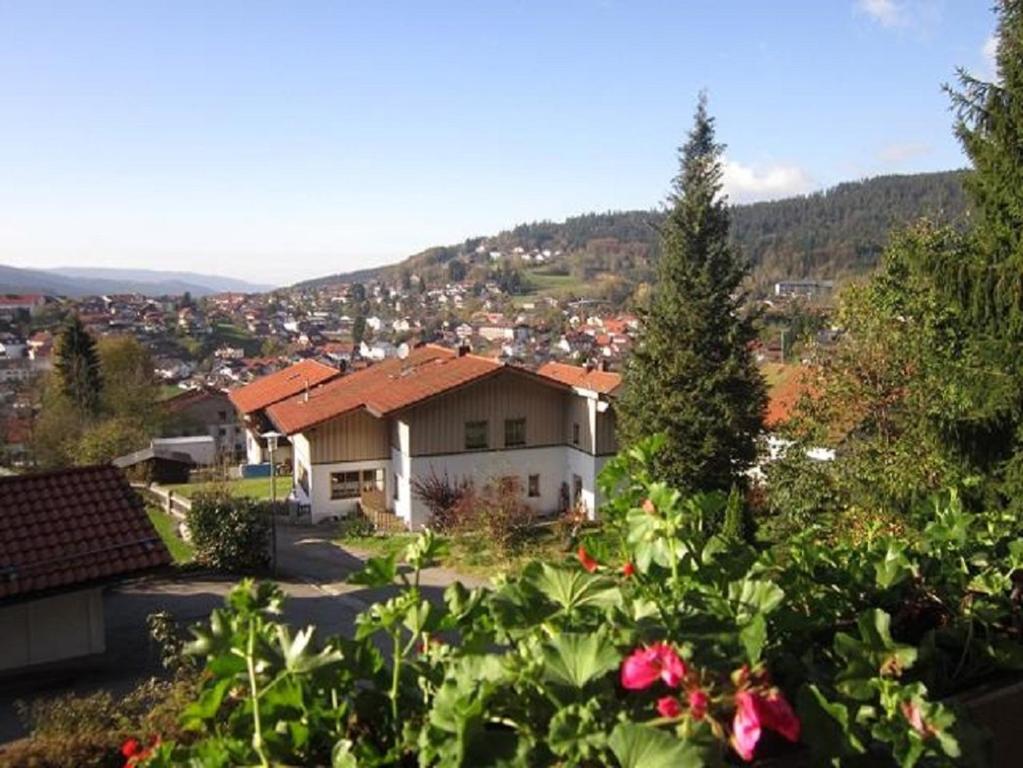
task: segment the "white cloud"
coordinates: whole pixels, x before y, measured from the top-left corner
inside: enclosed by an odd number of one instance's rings
[[[929,154],[934,149],[930,144],[923,142],[913,142],[893,142],[882,147],[877,154],[879,160],[883,163],[891,165],[897,165],[920,157]]]
[[[998,38],[996,34],[992,33],[985,41],[982,48],[982,54],[987,65],[993,73],[997,67],[996,58],[998,42]]]
[[[751,166],[724,157],[723,162],[723,187],[732,203],[743,203],[787,197],[804,193],[814,188],[815,184],[809,175],[799,166],[784,164],[774,164],[763,166]]]
[[[905,26],[909,21],[904,7],[894,0],[859,0],[857,7],[885,27],[892,27]]]

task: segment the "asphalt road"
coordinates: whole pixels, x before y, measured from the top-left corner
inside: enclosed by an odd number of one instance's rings
[[[145,617],[158,611],[168,611],[183,625],[205,620],[238,579],[199,574],[170,577],[153,577],[124,582],[105,592],[106,653],[84,665],[70,664],[61,669],[0,681],[0,743],[26,735],[15,711],[14,701],[74,691],[85,693],[105,689],[117,695],[131,690],[138,681],[161,673],[157,650],[148,637]],[[293,626],[316,625],[318,633],[352,635],[356,616],[370,604],[388,595],[393,589],[371,590],[346,583],[346,577],[363,566],[362,554],[341,549],[329,541],[334,528],[278,527],[278,582],[286,592],[285,619]],[[436,568],[423,571],[421,583],[428,599],[440,599],[444,588],[458,578],[467,583],[479,583],[446,569]]]

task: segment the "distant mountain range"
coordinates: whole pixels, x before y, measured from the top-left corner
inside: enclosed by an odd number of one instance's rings
[[[732,207],[732,241],[752,263],[754,282],[764,291],[774,281],[792,278],[838,278],[863,273],[876,265],[892,230],[924,216],[938,223],[961,224],[969,209],[963,189],[963,170],[906,175],[891,175],[844,183],[821,192],[779,200]],[[506,279],[508,268],[521,270],[523,277],[512,282],[524,293],[557,283],[565,293],[621,300],[637,284],[654,280],[653,263],[659,248],[657,231],[665,213],[656,209],[585,214],[558,222],[544,221],[520,225],[492,236],[471,238],[460,244],[430,248],[393,265],[304,281],[298,287],[317,287],[339,282],[363,282],[375,279],[396,280],[404,274],[420,275],[431,285],[447,282],[451,274],[467,273],[471,278]],[[513,257],[519,250],[550,252],[542,265]],[[505,258],[494,260],[489,253],[500,251]]]
[[[224,292],[258,293],[270,290],[274,286],[255,284],[233,278],[189,272],[152,270],[81,267],[63,267],[43,270],[29,269],[0,265],[0,293],[41,293],[71,297],[123,293],[138,293],[151,296],[174,296],[186,293],[199,297]]]

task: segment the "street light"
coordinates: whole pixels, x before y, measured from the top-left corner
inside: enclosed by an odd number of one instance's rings
[[[271,521],[272,571],[273,576],[276,577],[277,573],[277,546],[276,523],[276,491],[275,468],[274,454],[278,446],[278,439],[284,435],[275,431],[267,431],[260,436],[267,441],[269,452],[270,469],[271,491]]]

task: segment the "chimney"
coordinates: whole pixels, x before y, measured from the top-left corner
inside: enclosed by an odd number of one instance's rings
[[[310,391],[308,378],[303,381],[305,386],[304,391],[304,395],[303,402],[309,402],[309,397]]]
[[[602,358],[599,363],[599,370],[602,372],[608,372],[610,366],[608,358]]]
[[[458,357],[463,357],[468,354],[469,354],[471,350],[469,344],[464,342],[458,346]]]
[[[584,367],[587,372],[591,372],[593,371],[595,367],[593,362],[592,359],[591,359],[586,362]]]

